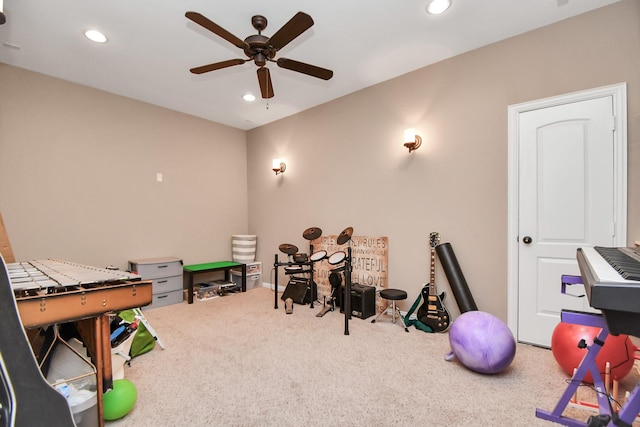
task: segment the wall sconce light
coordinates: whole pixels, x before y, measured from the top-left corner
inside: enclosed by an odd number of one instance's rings
[[[422,140],[420,136],[415,134],[415,129],[411,128],[405,130],[404,135],[404,146],[408,148],[410,153],[420,147]]]
[[[286,164],[282,161],[279,159],[273,159],[272,168],[272,169],[275,173],[277,175],[280,173],[284,173],[286,169]]]

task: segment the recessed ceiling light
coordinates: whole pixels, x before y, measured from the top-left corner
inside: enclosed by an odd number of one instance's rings
[[[431,0],[427,7],[427,12],[430,14],[437,15],[442,13],[446,11],[451,6],[452,0]]]
[[[248,102],[250,102],[255,101],[256,97],[252,94],[245,94],[244,96],[243,94],[243,99]]]
[[[88,30],[83,34],[89,39],[95,42],[100,43],[105,43],[107,40],[106,36],[102,33],[96,30]]]

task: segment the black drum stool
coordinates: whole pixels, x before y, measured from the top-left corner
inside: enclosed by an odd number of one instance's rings
[[[409,331],[405,324],[404,317],[401,313],[399,307],[398,308],[395,301],[405,300],[407,297],[407,292],[402,290],[396,289],[384,289],[379,292],[380,297],[386,300],[391,301],[392,311],[391,315],[393,324],[394,322],[395,324],[398,317],[402,322],[402,326],[406,332],[410,332]],[[386,313],[386,310],[378,314],[370,323],[375,323],[378,318],[382,315]]]

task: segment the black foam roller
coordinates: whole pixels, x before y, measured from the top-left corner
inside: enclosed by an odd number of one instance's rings
[[[436,251],[458,305],[461,313],[478,310],[476,305],[452,248],[449,243],[444,243],[436,246]]]

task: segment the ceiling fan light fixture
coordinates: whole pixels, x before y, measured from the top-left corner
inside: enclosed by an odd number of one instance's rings
[[[86,30],[84,34],[87,38],[97,43],[104,43],[108,40],[107,39],[105,35],[99,31],[95,30]]]
[[[431,0],[427,6],[427,13],[434,15],[438,15],[444,12],[449,9],[452,3],[452,0]]]
[[[222,38],[242,50],[248,59],[231,59],[193,68],[189,71],[194,74],[200,74],[242,64],[252,60],[257,67],[257,76],[262,98],[267,99],[272,98],[274,94],[270,72],[266,66],[268,62],[273,62],[279,67],[325,80],[331,79],[334,71],[286,58],[275,59],[277,52],[314,25],[313,19],[304,12],[298,12],[286,23],[270,37],[265,36],[260,33],[266,28],[267,20],[264,16],[256,15],[252,17],[252,25],[259,32],[249,36],[242,40],[198,12],[186,11],[185,17],[207,30]]]
[[[243,99],[248,102],[252,102],[255,101],[256,98],[255,95],[248,93],[244,95],[243,94]]]

